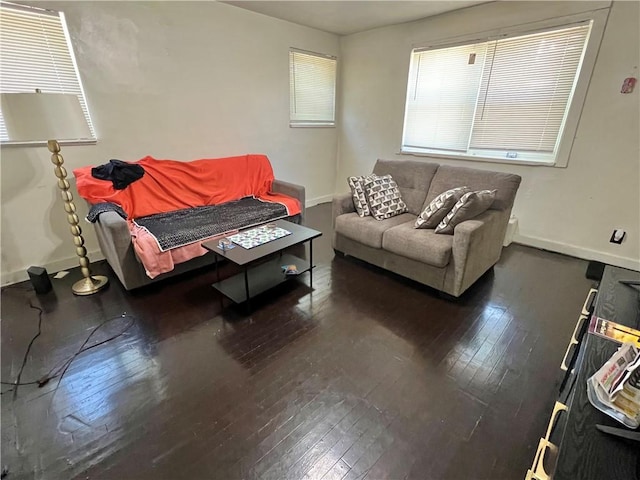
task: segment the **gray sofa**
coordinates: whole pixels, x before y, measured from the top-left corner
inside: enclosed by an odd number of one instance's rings
[[[352,256],[429,286],[453,296],[458,297],[499,260],[512,207],[521,178],[516,175],[469,168],[455,167],[419,161],[378,160],[372,172],[378,175],[391,174],[398,185],[408,212],[379,222],[371,216],[359,217],[355,211],[351,193],[336,195],[333,200],[333,247],[337,252]],[[472,190],[497,189],[496,198],[489,210],[470,220],[464,221],[456,226],[453,235],[436,234],[431,230],[413,228],[416,218],[435,197],[447,190],[466,185]]]
[[[94,225],[101,251],[112,269],[126,290],[132,290],[198,268],[215,263],[214,254],[209,253],[177,265],[171,272],[162,274],[152,279],[147,276],[144,269],[135,252],[132,244],[127,222],[115,212],[106,212],[101,214]],[[272,191],[290,196],[300,201],[302,211],[300,215],[290,220],[303,224],[305,212],[305,187],[276,179],[272,185]]]

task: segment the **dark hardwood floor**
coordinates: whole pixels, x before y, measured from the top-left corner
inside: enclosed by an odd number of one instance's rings
[[[8,480],[19,479],[384,479],[521,479],[530,465],[539,439],[544,433],[557,390],[561,358],[591,282],[585,278],[587,262],[518,245],[505,249],[501,261],[459,300],[444,299],[434,291],[350,258],[334,257],[330,245],[330,204],[309,208],[307,224],[325,232],[313,245],[317,265],[312,286],[290,283],[254,302],[255,311],[247,317],[237,308],[220,309],[220,299],[210,286],[216,275],[208,268],[132,293],[125,292],[104,262],[95,263],[94,272],[110,275],[110,288],[91,297],[73,297],[69,285],[81,275],[76,271],[54,283],[54,292],[37,296],[26,282],[2,290],[2,381],[12,381],[18,373],[27,344],[37,330],[38,312],[29,303],[42,308],[42,334],[34,343],[21,380],[33,382],[77,350],[93,328],[107,319],[116,318],[94,335],[90,344],[122,331],[132,314],[137,320],[124,335],[78,356],[60,382],[56,378],[43,387],[23,386],[15,393],[2,385],[2,464],[9,468]]]

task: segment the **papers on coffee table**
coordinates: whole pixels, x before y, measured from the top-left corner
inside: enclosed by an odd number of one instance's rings
[[[246,249],[250,249],[258,246],[286,236],[291,234],[291,232],[279,227],[268,225],[265,225],[244,231],[228,237],[232,242]]]

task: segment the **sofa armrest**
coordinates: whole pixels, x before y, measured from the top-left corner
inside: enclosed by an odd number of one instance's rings
[[[335,231],[335,219],[342,214],[351,213],[355,212],[355,208],[353,202],[352,194],[350,193],[334,194],[332,201],[332,227]]]
[[[448,272],[446,281],[454,296],[458,296],[472,284],[499,260],[510,211],[489,210],[473,219],[462,222],[455,227],[452,250],[453,264],[453,272]]]
[[[353,198],[350,192],[346,193],[338,194],[334,195],[332,201],[332,213],[334,220],[337,216],[348,213],[352,213],[356,211],[353,202]]]
[[[114,261],[116,256],[121,260],[132,247],[131,235],[127,221],[115,212],[105,212],[100,214],[99,218],[94,225],[100,239],[104,240],[106,244],[103,248],[103,254],[107,257],[111,256]]]
[[[301,212],[301,224],[304,224],[305,214],[305,204],[306,200],[305,195],[305,187],[303,186],[280,180],[276,179],[272,182],[271,192],[278,193],[286,195],[294,198],[298,200],[300,204]]]

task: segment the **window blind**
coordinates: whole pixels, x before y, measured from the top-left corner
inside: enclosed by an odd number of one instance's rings
[[[507,39],[489,43],[487,56],[493,60],[483,73],[471,140],[469,148],[543,152],[554,152],[577,76],[589,30],[589,24],[576,27]]]
[[[0,57],[0,90],[4,93],[34,92],[38,88],[44,93],[64,93],[77,95],[93,138],[95,139],[95,132],[92,125],[78,72],[75,63],[71,46],[66,31],[63,12],[55,12],[27,7],[13,7],[0,5],[0,42],[2,46],[2,53]],[[7,141],[9,137],[0,111],[0,140]]]
[[[311,126],[315,125],[322,126],[335,125],[335,106],[336,72],[337,59],[333,57],[290,49],[290,126]]]
[[[433,49],[414,49],[412,53],[407,91],[402,150],[411,153],[436,153],[489,158],[517,158],[522,160],[552,163],[555,159],[585,53],[592,23],[589,19],[581,23],[501,39]]]
[[[457,151],[466,151],[474,116],[474,111],[486,50],[486,44],[474,44],[445,49],[414,52],[409,77],[408,94],[403,145]]]

